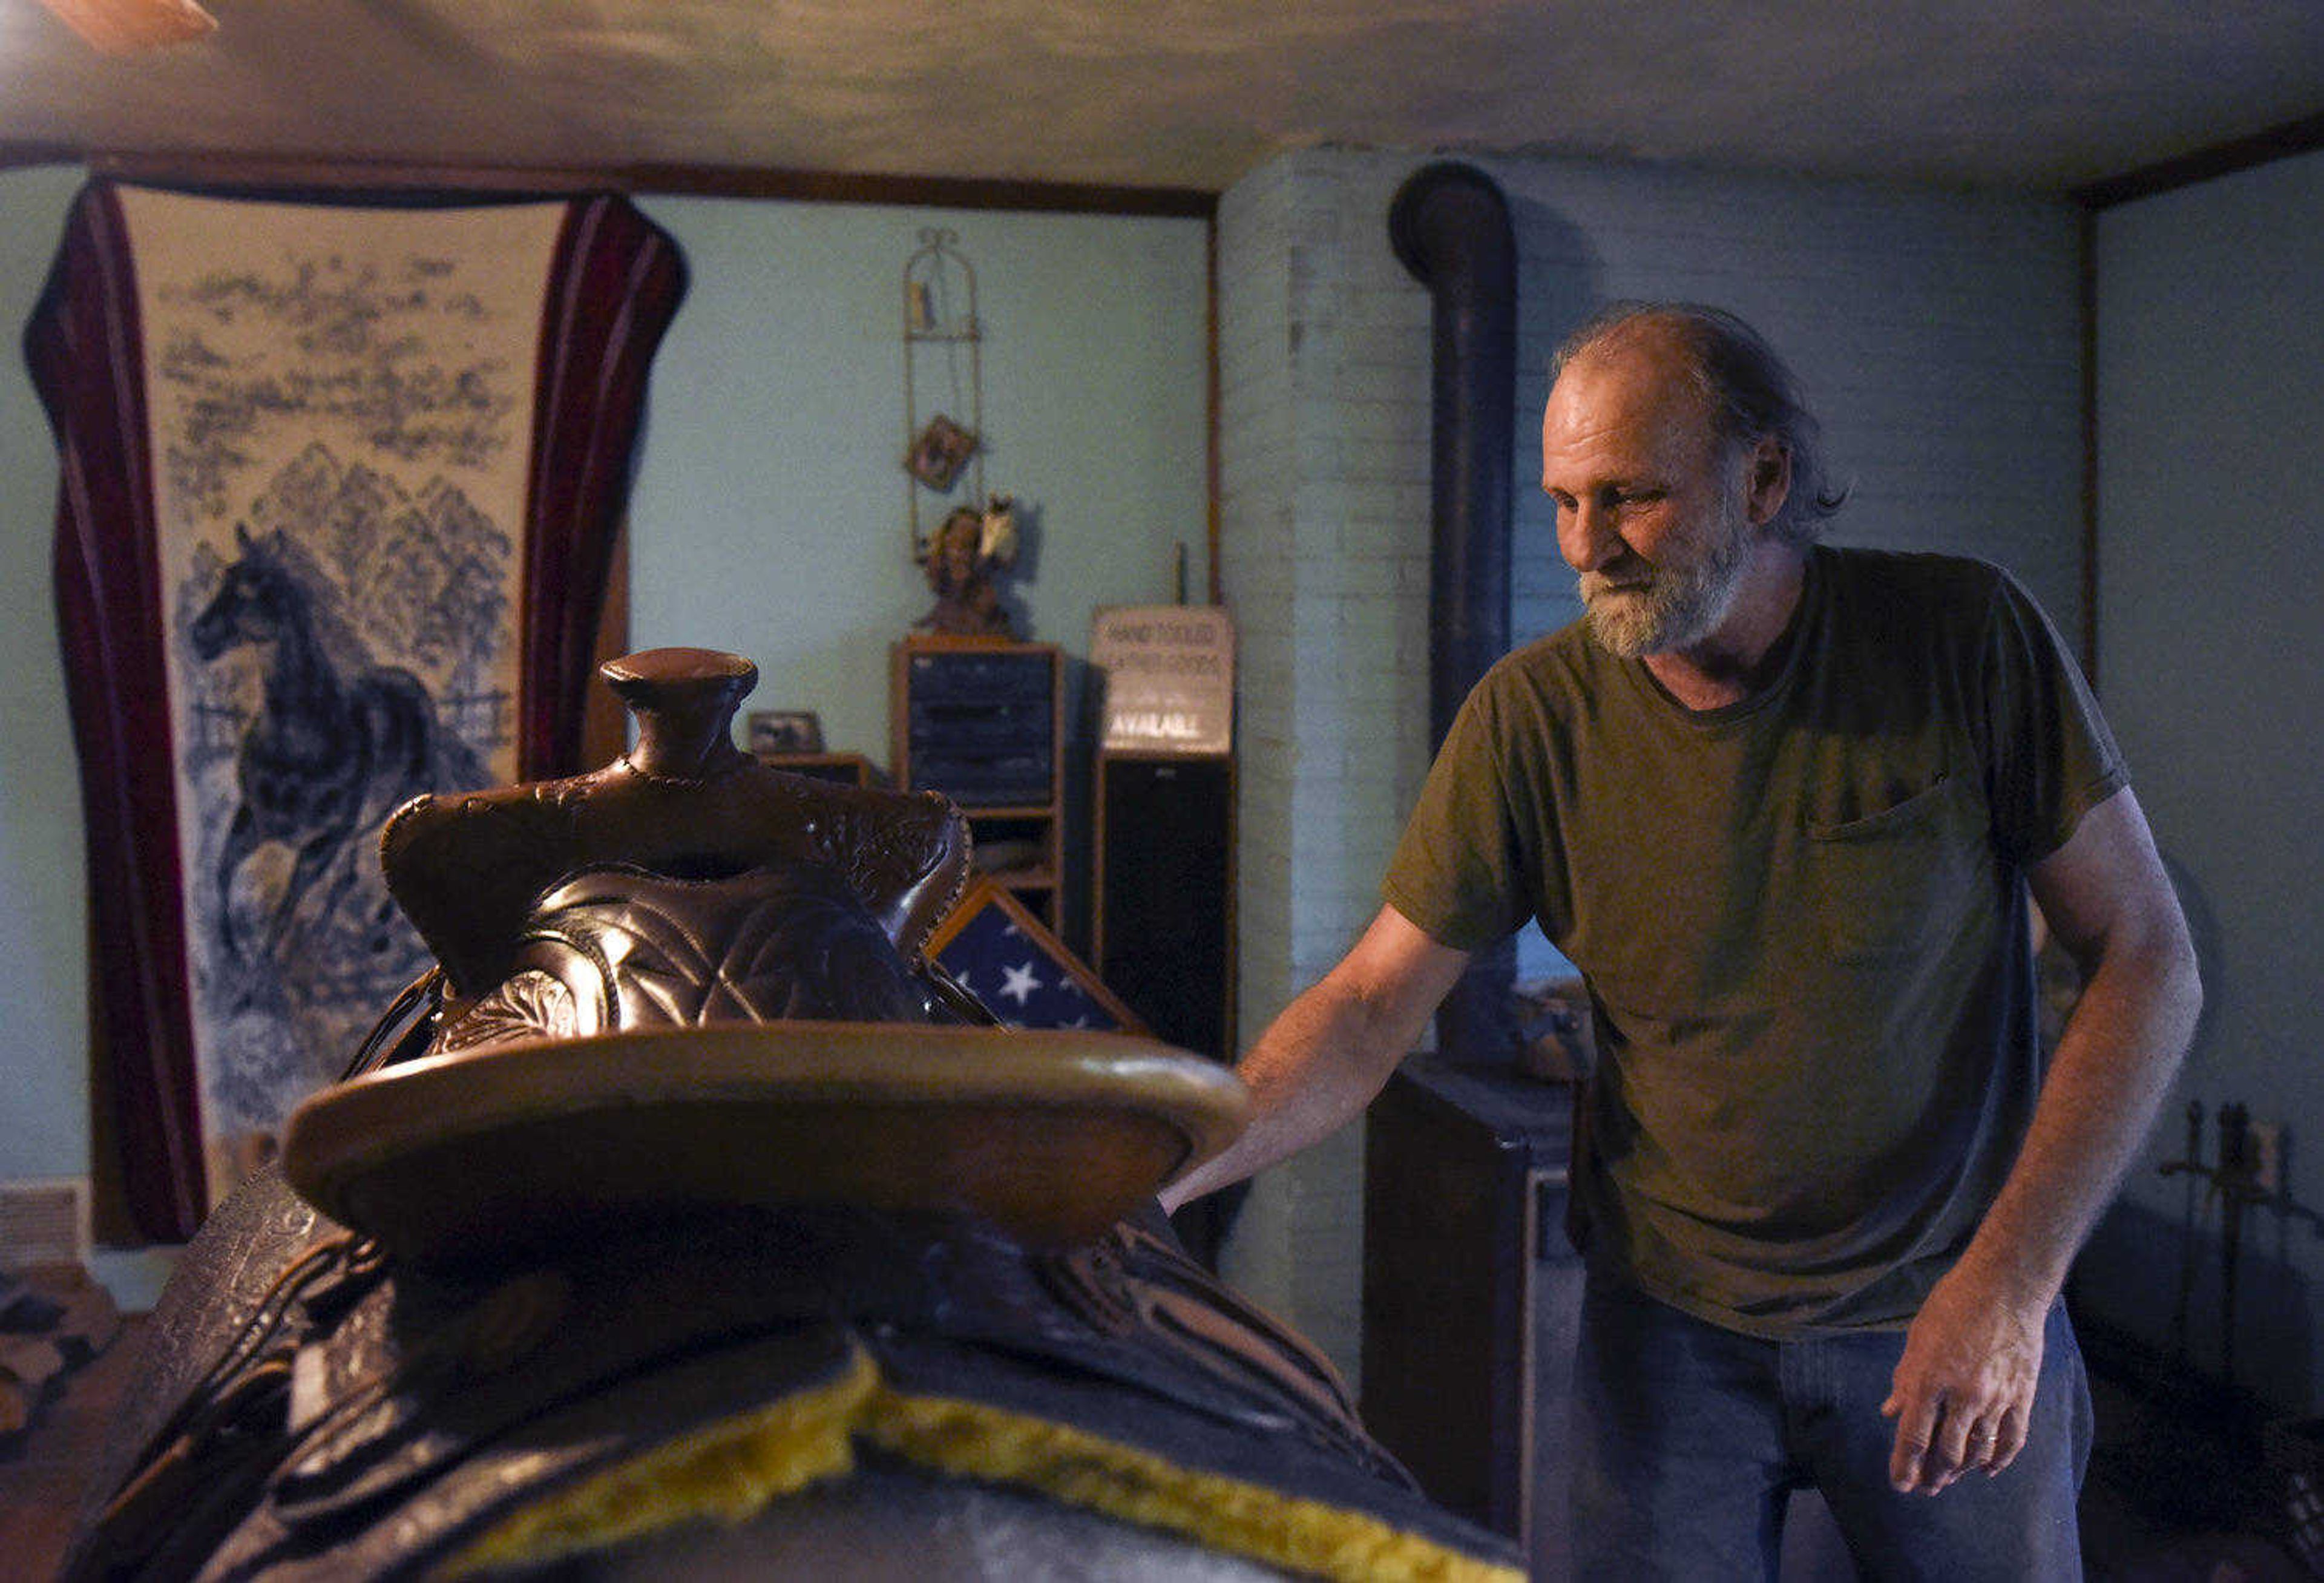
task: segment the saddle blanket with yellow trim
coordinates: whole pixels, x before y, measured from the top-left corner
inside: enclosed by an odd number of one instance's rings
[[[101,1512],[77,1548],[71,1576],[309,1578],[401,1576],[690,1577],[681,1559],[719,1543],[723,1568],[773,1554],[787,1525],[812,1512],[826,1547],[861,1538],[859,1577],[886,1576],[869,1560],[915,1520],[973,1529],[1001,1506],[963,1505],[959,1490],[1005,1491],[1017,1575],[1032,1533],[1093,1557],[1091,1570],[1041,1575],[1402,1578],[1520,1583],[1515,1547],[1432,1504],[1361,1427],[1330,1364],[1188,1261],[1156,1213],[1070,1254],[1031,1251],[976,1221],[835,1209],[710,1212],[619,1234],[525,1269],[403,1270],[294,1199],[269,1172],[206,1229],[225,1241],[189,1255],[219,1278],[171,1285],[210,1297],[155,1319],[162,1347]],[[845,1491],[889,1492],[850,1515]],[[929,1530],[923,1554],[968,1542]],[[272,1260],[252,1242],[282,1238]]]

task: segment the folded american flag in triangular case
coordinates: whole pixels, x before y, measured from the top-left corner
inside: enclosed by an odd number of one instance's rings
[[[1085,965],[1001,885],[981,877],[932,936],[927,953],[1002,1025],[1028,1029],[1084,1029],[1145,1035],[1149,1031]]]

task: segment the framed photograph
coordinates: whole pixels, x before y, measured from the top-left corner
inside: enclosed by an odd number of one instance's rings
[[[1098,977],[1010,892],[989,877],[980,876],[930,937],[926,953],[1003,1026],[1036,1029],[1077,1028],[1148,1035],[1151,1032]]]
[[[922,483],[939,491],[950,488],[961,468],[976,448],[978,437],[940,413],[932,418],[912,445],[904,463],[908,471]]]
[[[748,714],[748,748],[754,754],[821,753],[824,750],[823,734],[816,713],[804,711],[753,711]]]

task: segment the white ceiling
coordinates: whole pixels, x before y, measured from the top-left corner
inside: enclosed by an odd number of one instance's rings
[[[570,170],[655,164],[1222,190],[1273,152],[1323,142],[1476,152],[1522,151],[1677,160],[1806,172],[2056,191],[2324,112],[2324,2],[2310,0],[205,0],[220,25],[208,38],[124,59],[97,55],[37,0],[0,0],[0,155],[164,152]]]

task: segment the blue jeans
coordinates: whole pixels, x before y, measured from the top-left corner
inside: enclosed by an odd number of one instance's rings
[[[1574,1370],[1572,1538],[1576,1578],[1719,1580],[1776,1577],[1784,1509],[1791,1490],[1812,1484],[1821,1491],[1860,1573],[1868,1578],[2080,1579],[2077,1503],[2091,1437],[2091,1407],[2082,1361],[2061,1304],[2051,1311],[2028,1440],[2016,1459],[1997,1477],[1972,1471],[1936,1496],[1895,1494],[1886,1480],[1895,1423],[1879,1413],[1903,1349],[1903,1331],[1872,1331],[1794,1341],[1771,1342],[1723,1330],[1637,1293],[1592,1279],[1584,1298]]]

